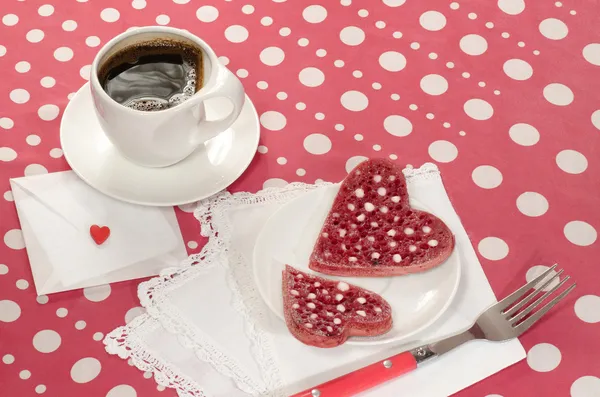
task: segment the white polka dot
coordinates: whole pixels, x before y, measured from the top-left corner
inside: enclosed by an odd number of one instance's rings
[[[42,120],[46,121],[50,121],[55,119],[58,117],[60,110],[56,105],[51,104],[47,104],[42,106],[38,109],[38,115]]]
[[[534,145],[538,142],[540,138],[540,134],[538,130],[530,124],[522,123],[517,123],[510,127],[509,132],[510,138],[516,143],[523,146],[530,146]]]
[[[247,39],[249,35],[248,30],[244,27],[240,25],[233,25],[228,27],[225,31],[225,36],[227,40],[233,43],[239,43],[243,42]],[[204,6],[209,7],[211,6]]]
[[[263,127],[269,130],[274,131],[278,131],[284,128],[287,122],[286,117],[282,114],[276,111],[267,111],[260,116],[260,122]]]
[[[295,107],[299,110],[305,110],[306,108],[306,104],[302,102],[298,102]]]
[[[529,79],[533,74],[533,69],[530,64],[523,60],[519,59],[510,59],[504,63],[503,68],[504,71],[507,76],[515,80],[519,80],[520,81]]]
[[[576,316],[581,320],[587,323],[596,323],[600,322],[600,296],[592,295],[586,295],[577,299],[574,308]]]
[[[55,79],[51,77],[45,76],[47,77],[43,77],[40,81],[40,84],[45,88],[53,88],[56,83]]]
[[[120,15],[119,11],[113,8],[107,8],[102,10],[100,15],[102,20],[106,22],[112,23],[117,21],[119,19]]]
[[[357,91],[346,91],[341,97],[341,103],[343,107],[351,111],[361,111],[367,108],[369,102],[367,96],[361,92]]]
[[[156,17],[156,23],[159,25],[166,25],[170,22],[170,18],[168,15],[162,14]]]
[[[391,7],[397,7],[402,5],[407,1],[405,0],[383,0],[383,3],[388,6]]]
[[[84,288],[83,293],[85,297],[89,300],[93,302],[99,302],[104,300],[108,298],[111,292],[111,288],[109,284],[97,286],[92,287]]]
[[[270,66],[274,66],[278,65],[284,61],[285,55],[284,51],[278,47],[269,47],[262,50],[260,54],[260,59],[263,64]]]
[[[485,258],[489,260],[500,260],[504,258],[508,255],[509,251],[509,247],[502,239],[495,237],[486,237],[479,242],[478,246],[478,250],[481,255]]]
[[[591,116],[591,121],[595,128],[598,128],[596,129],[600,130],[600,110],[597,110],[593,112]],[[1,119],[0,122],[1,124]]]
[[[1,45],[0,46],[0,57],[4,56],[7,52],[7,50],[5,46]]]
[[[296,174],[299,176],[305,176],[306,174],[306,170],[305,170],[301,168],[300,168],[296,170]]]
[[[539,343],[531,348],[527,353],[527,363],[532,369],[538,372],[547,372],[551,371],[557,367],[561,360],[561,353],[558,348],[551,344],[547,343]]]
[[[334,66],[338,67],[339,68],[343,67],[345,65],[344,61],[340,60],[335,60],[334,62]]]
[[[286,37],[290,35],[291,33],[291,29],[287,27],[284,27],[279,30],[279,34],[284,37]],[[323,56],[326,55],[318,51],[326,51],[324,50],[318,50],[317,53],[318,56]]]
[[[418,42],[414,42],[410,44],[410,47],[415,50],[418,50],[420,48],[420,44]]]
[[[38,394],[43,394],[47,389],[48,388],[44,385],[42,384],[35,386],[35,392]]]
[[[533,217],[537,217],[543,215],[548,211],[549,205],[548,201],[542,194],[535,192],[524,192],[517,198],[516,203],[517,207],[521,213],[527,216]]]
[[[218,9],[212,6],[207,5],[201,7],[197,9],[196,14],[196,18],[202,22],[209,23],[214,21],[218,18],[219,14]],[[240,41],[244,41],[248,37],[248,33],[246,29],[238,25],[234,25],[229,27],[228,29],[234,28],[229,34],[233,36],[239,36],[240,34],[239,32],[235,32],[235,30],[239,30],[235,27],[242,28],[245,32],[245,38]],[[228,40],[232,41],[227,35],[227,30],[225,34]]]
[[[302,14],[305,21],[314,24],[322,22],[326,19],[327,15],[327,10],[323,6],[319,5],[310,5],[304,9]]]
[[[429,145],[428,152],[431,158],[436,161],[443,163],[447,163],[452,161],[456,158],[458,154],[458,150],[456,146],[452,143],[448,141],[444,140],[439,140],[434,142]]]
[[[31,376],[31,372],[28,370],[23,370],[19,372],[19,377],[24,380],[29,379]]]
[[[9,300],[0,300],[0,322],[14,322],[20,317],[21,313],[21,309],[19,305],[13,301]]]
[[[534,285],[534,287],[543,291],[549,291],[558,285],[560,281],[560,277],[553,278],[549,284],[542,288],[548,279],[557,275],[557,272],[554,270],[550,270],[549,274],[543,279]],[[531,282],[539,276],[548,271],[549,267],[542,265],[536,265],[528,269],[525,276],[526,282]]]
[[[353,156],[346,161],[345,168],[346,172],[349,173],[359,164],[366,160],[368,160],[368,158],[364,156]]]
[[[14,103],[21,104],[28,102],[30,98],[30,95],[28,91],[24,89],[18,88],[20,89],[15,89],[10,92],[9,96],[10,98]]]
[[[323,113],[319,112],[315,114],[315,118],[318,120],[323,120],[325,119],[325,115]]]
[[[543,88],[543,94],[546,100],[551,103],[558,106],[564,106],[568,105],[573,102],[574,98],[574,94],[570,88],[563,84],[557,83],[552,83]]]
[[[268,26],[272,25],[273,21],[274,20],[270,17],[268,16],[261,18],[261,24],[264,26]]]
[[[525,4],[524,0],[498,0],[498,6],[501,10],[507,14],[511,15],[515,15],[519,14],[525,10]]]
[[[28,288],[29,287],[29,283],[28,281],[23,279],[20,279],[16,281],[16,287],[21,290],[24,290]]]
[[[71,369],[70,374],[73,381],[77,383],[87,383],[91,381],[96,378],[99,374],[101,370],[101,363],[97,359],[89,357],[81,359],[74,364]]]
[[[63,30],[68,31],[74,31],[77,27],[77,22],[73,20],[67,20],[63,22],[62,25]]]
[[[131,4],[134,9],[139,10],[143,9],[147,6],[147,2],[144,0],[133,0]]]
[[[568,33],[568,28],[566,24],[560,20],[555,18],[549,18],[542,21],[539,25],[539,30],[542,35],[547,38],[553,40],[560,40],[566,37]]]
[[[355,134],[354,137],[355,140],[358,141],[362,141],[364,138],[362,134]]]
[[[589,224],[583,221],[575,220],[577,221],[572,221],[566,224],[563,231],[566,238],[572,243],[579,246],[588,246],[594,243],[597,239],[597,232],[595,228]]]
[[[379,58],[379,63],[381,67],[388,71],[393,72],[397,72],[405,68],[407,63],[406,59],[403,54],[395,51],[388,51],[381,54]]]
[[[365,34],[363,30],[358,27],[354,26],[349,26],[342,29],[340,33],[340,40],[345,44],[351,46],[356,46],[361,44],[365,39]]]
[[[588,166],[588,162],[586,157],[578,151],[568,149],[562,151],[557,154],[556,158],[556,162],[560,169],[570,174],[579,174],[585,171]]]
[[[56,331],[47,329],[37,332],[33,338],[33,345],[36,350],[42,353],[49,353],[53,352],[57,350],[61,344],[61,337]]]
[[[92,47],[97,47],[101,42],[100,38],[96,36],[90,36],[86,38],[85,42],[87,46]]]
[[[36,297],[36,301],[40,304],[44,304],[48,303],[49,299],[48,296],[44,295],[43,295]]]
[[[80,320],[75,323],[75,328],[78,330],[83,330],[87,325],[85,321],[81,320]]]
[[[253,14],[255,10],[254,6],[247,4],[249,5],[244,5],[242,8],[242,12],[247,15]]]
[[[54,52],[54,58],[59,61],[62,62],[66,62],[72,59],[74,54],[72,50],[68,47],[58,47]]]
[[[80,76],[85,80],[89,80],[90,77],[91,65],[86,65],[82,67],[79,72]]]
[[[64,308],[58,308],[56,311],[56,315],[60,318],[65,318],[68,314],[68,309]]]
[[[97,341],[101,341],[103,339],[104,335],[102,332],[97,332],[93,334],[93,340]]]
[[[5,354],[2,359],[3,363],[7,364],[11,364],[15,362],[15,358],[14,356],[10,354]]]
[[[590,43],[583,48],[582,53],[585,60],[590,63],[597,66],[600,66],[600,44],[598,43]]]
[[[483,54],[487,50],[488,46],[487,41],[482,36],[475,34],[468,34],[461,38],[459,45],[462,51],[469,55],[476,56]]]
[[[6,246],[14,250],[19,250],[25,248],[25,244],[24,242],[23,235],[20,229],[11,229],[5,233],[4,238],[4,242]]]
[[[13,26],[17,24],[19,20],[18,16],[14,14],[7,14],[3,16],[2,21],[4,25],[9,26]]]
[[[5,147],[0,147],[0,161],[2,161],[6,162],[11,161],[17,158],[17,152],[11,148]]]
[[[30,164],[25,168],[24,173],[25,176],[39,175],[48,173],[48,170],[43,165],[37,164]]]
[[[423,77],[420,82],[420,86],[423,91],[427,94],[435,96],[440,95],[444,93],[448,90],[448,82],[443,76],[436,74],[430,74]]]
[[[133,387],[129,385],[122,384],[114,387],[107,393],[106,397],[137,397],[137,393]],[[152,373],[149,374],[152,375]]]
[[[195,241],[189,241],[187,244],[187,246],[191,249],[196,249],[198,247],[198,243]]]
[[[332,143],[330,139],[325,135],[318,133],[314,133],[305,137],[303,144],[305,150],[312,154],[319,155],[325,154],[330,151],[332,147]]]
[[[260,145],[259,147],[258,145],[257,151],[262,154],[266,154],[268,152],[268,148],[266,146],[262,145]]]
[[[14,124],[14,121],[11,119],[7,117],[1,117],[0,120],[0,127],[4,129],[9,129],[13,128]]]
[[[140,315],[144,314],[147,311],[142,307],[135,307],[130,309],[129,309],[125,315],[125,321],[127,324]]]
[[[446,24],[446,20],[445,16],[441,13],[437,11],[426,11],[420,16],[419,21],[421,26],[425,29],[429,31],[438,31],[444,28]]]
[[[582,376],[573,382],[570,389],[570,397],[596,397],[600,395],[600,378],[593,376]]]
[[[501,172],[496,168],[492,166],[488,165],[481,165],[474,169],[471,176],[474,183],[478,186],[485,189],[492,189],[498,187],[502,183],[503,177]]]
[[[263,187],[264,189],[269,188],[279,188],[284,187],[288,185],[288,182],[282,179],[278,178],[270,178],[263,183]]]
[[[409,135],[412,131],[413,127],[412,123],[406,118],[402,116],[398,115],[389,115],[384,121],[384,129],[392,135],[401,137]]]
[[[62,157],[63,153],[62,149],[58,148],[54,148],[50,150],[49,155],[53,158],[58,158]]]
[[[47,5],[43,5],[38,8],[38,15],[46,17],[52,15],[54,12],[54,8],[52,5],[46,4]]]
[[[325,79],[325,75],[321,70],[314,67],[308,67],[301,70],[299,74],[299,79],[302,84],[308,87],[315,87],[319,86],[323,83]]]
[[[28,72],[31,68],[31,66],[29,62],[25,61],[19,61],[15,66],[15,70],[20,73],[24,73]]]
[[[249,73],[246,69],[239,69],[236,71],[236,75],[241,78],[245,78],[248,77]]]
[[[9,268],[5,265],[4,264],[0,264],[0,275],[4,275],[8,273],[9,272]],[[6,193],[10,193],[8,192],[5,193],[5,199],[6,197]],[[6,200],[9,201],[13,201],[11,200]]]
[[[360,9],[358,12],[358,15],[363,18],[368,16],[369,14],[368,10],[364,9]]]
[[[467,100],[464,105],[464,110],[467,115],[472,118],[476,120],[486,120],[492,117],[494,110],[492,106],[486,101],[482,99],[475,98]]]

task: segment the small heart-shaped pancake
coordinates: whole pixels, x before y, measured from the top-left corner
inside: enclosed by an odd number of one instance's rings
[[[451,255],[455,242],[453,234],[442,220],[430,213],[411,208],[405,178],[401,168],[390,160],[384,159],[374,159],[362,162],[350,172],[342,183],[317,240],[310,259],[309,268],[322,273],[340,276],[393,276],[425,271],[443,263]]]
[[[288,328],[295,338],[308,345],[325,348],[334,347],[344,343],[351,336],[374,336],[382,334],[390,330],[392,325],[391,307],[382,297],[375,293],[342,281],[334,281],[302,272],[286,264],[283,274],[282,288],[285,320]]]

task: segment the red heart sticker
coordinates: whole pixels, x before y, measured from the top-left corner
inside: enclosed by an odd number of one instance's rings
[[[110,230],[109,227],[105,226],[92,225],[90,228],[90,234],[93,239],[97,245],[100,245],[104,243],[108,238],[110,234]]]

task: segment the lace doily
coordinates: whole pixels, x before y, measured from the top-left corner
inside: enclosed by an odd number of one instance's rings
[[[224,192],[205,200],[200,201],[194,214],[201,224],[201,234],[210,240],[199,254],[190,256],[180,267],[165,270],[159,276],[139,285],[138,294],[141,304],[146,308],[148,313],[170,332],[178,335],[181,342],[186,348],[192,349],[200,359],[210,364],[222,374],[231,378],[241,390],[254,395],[285,396],[285,386],[282,382],[272,349],[270,337],[258,324],[265,314],[265,306],[254,284],[251,264],[245,263],[241,256],[231,244],[231,227],[227,213],[233,208],[268,203],[283,204],[303,193],[332,183],[324,182],[316,185],[293,183],[283,188],[269,188],[255,194],[244,192],[232,194]],[[228,285],[234,296],[232,304],[246,322],[245,332],[252,343],[252,350],[263,377],[263,383],[257,382],[244,374],[236,360],[222,353],[218,346],[201,330],[191,325],[176,307],[168,301],[169,292],[201,275],[214,266],[224,266],[228,272]],[[125,326],[113,331],[105,340],[107,351],[112,354],[117,354],[122,358],[130,357],[138,368],[145,371],[152,371],[160,384],[177,389],[180,396],[205,396],[199,385],[181,376],[176,370],[163,363],[153,361],[152,356],[127,332],[131,327]],[[407,180],[439,178],[439,169],[433,164],[427,163],[417,169],[409,167],[402,170]]]

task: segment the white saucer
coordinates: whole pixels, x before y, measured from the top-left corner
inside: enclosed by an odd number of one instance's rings
[[[172,166],[161,168],[146,168],[132,163],[119,154],[115,147],[111,144],[101,128],[93,107],[89,83],[86,83],[75,95],[66,107],[60,126],[60,139],[65,158],[75,173],[87,183],[108,196],[131,203],[156,206],[171,206],[191,203],[210,196],[224,189],[241,176],[255,156],[260,134],[259,118],[255,108],[248,96],[240,116],[229,129],[200,147],[189,157]],[[208,119],[215,119],[225,115],[230,106],[226,99],[213,99],[205,104]]]
[[[312,190],[289,202],[272,215],[259,235],[255,245],[253,259],[254,276],[261,296],[272,311],[283,320],[282,271],[287,264],[308,273],[331,279],[342,280],[380,294],[392,306],[393,328],[383,335],[372,337],[352,337],[348,339],[347,344],[374,345],[404,341],[427,328],[440,318],[449,307],[457,292],[460,281],[461,267],[457,246],[444,263],[428,271],[404,276],[386,277],[337,277],[316,273],[308,268],[308,261],[322,225],[341,185],[337,184]],[[410,203],[412,207],[433,213],[434,212],[412,199]]]

